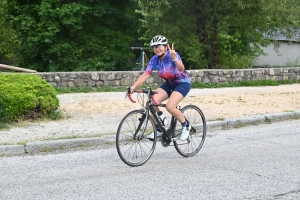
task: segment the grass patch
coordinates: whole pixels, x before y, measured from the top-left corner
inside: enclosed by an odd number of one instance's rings
[[[97,87],[96,92],[122,92],[126,91],[126,88],[128,87],[121,86],[123,87],[118,87],[104,86],[105,87],[98,88]]]
[[[280,81],[276,81],[280,84],[287,84],[300,83],[300,80],[282,80]]]
[[[78,88],[70,88],[56,87],[55,89],[57,94],[75,93],[83,93],[100,92],[126,92],[127,88],[127,86],[116,87],[108,86],[104,86],[99,88],[94,89],[90,87]],[[151,86],[143,85],[136,89],[141,89],[149,87],[154,90],[157,89],[157,86]]]
[[[200,82],[196,82],[192,83],[192,88],[213,88],[232,87],[250,87],[267,86],[277,86],[283,84],[289,84],[300,83],[300,80],[282,80],[278,81],[274,80],[257,80],[253,81],[243,80],[243,81],[228,83],[207,83],[207,84]]]
[[[216,118],[217,121],[224,121],[226,119],[223,117],[221,118]]]
[[[228,83],[211,83],[193,82],[192,84],[192,88],[213,88],[234,87],[248,87],[269,86],[277,86],[283,84],[287,84],[300,83],[300,80],[282,80],[278,81],[274,80],[257,80],[251,81],[247,80],[243,80],[243,81]],[[56,87],[55,89],[57,93],[57,94],[76,93],[80,93],[101,92],[123,92],[127,91],[125,86],[117,87],[108,86],[104,86],[96,89],[90,88],[92,87],[76,88],[68,88]],[[145,88],[150,87],[146,85],[143,85],[138,88],[139,89]],[[150,86],[154,91],[156,88],[157,90],[157,86]]]
[[[18,126],[22,126],[31,122],[46,121],[53,121],[62,119],[67,117],[69,116],[65,116],[65,114],[60,110],[54,111],[56,112],[46,114],[37,118],[31,119],[24,119],[22,116],[13,121],[7,123],[3,122],[0,122],[0,130],[8,130],[12,127]]]
[[[114,135],[116,134],[114,133],[110,134],[106,134],[106,135],[101,134],[87,135],[84,136],[80,135],[61,136],[61,137],[51,138],[43,139],[46,140],[55,140],[70,139],[74,139],[87,138],[91,138],[102,137]]]
[[[247,102],[240,97],[242,96],[239,96],[237,100],[239,102],[245,102],[243,103]]]
[[[292,116],[292,119],[296,120],[300,119],[300,115],[296,114]]]
[[[20,141],[16,143],[19,145],[21,145],[26,146],[26,145],[28,141]]]
[[[265,121],[267,124],[271,124],[272,122],[270,118],[266,117],[265,116]]]
[[[99,92],[122,92],[126,91],[126,87],[116,87],[108,86],[104,86],[96,89],[94,89],[90,87],[76,88],[72,88],[56,87],[55,89],[57,94],[75,93],[82,93]]]
[[[115,145],[117,143],[114,141],[107,141],[106,144],[109,145]]]
[[[227,124],[222,124],[222,130],[229,130],[229,128]]]
[[[39,151],[44,152],[50,152],[52,149],[49,147],[44,147]]]
[[[209,121],[224,121],[226,119],[222,117],[219,118],[212,119]]]
[[[8,130],[9,128],[8,124],[3,122],[0,122],[0,130]]]
[[[40,119],[46,120],[48,119],[51,120],[59,120],[65,117],[63,112],[62,110],[58,110],[52,113],[47,114]]]
[[[87,93],[95,91],[91,88],[86,87],[84,88],[68,88],[60,87],[56,87],[55,89],[57,94],[75,93]]]
[[[43,139],[47,141],[48,140],[57,140],[70,139],[74,139],[83,138],[83,137],[75,135],[71,135],[69,136],[65,136],[53,138],[51,138]]]
[[[238,123],[234,125],[233,124],[233,128],[240,129],[238,128],[246,127],[246,124],[242,123]]]
[[[262,86],[277,86],[281,84],[283,84],[278,81],[272,80],[259,80],[253,81],[243,80],[243,81],[228,83],[207,83],[207,84],[200,82],[196,82],[192,83],[192,88],[214,88],[231,87],[239,87]]]

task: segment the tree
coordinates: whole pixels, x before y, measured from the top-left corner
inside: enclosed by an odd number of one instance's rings
[[[143,25],[148,31],[144,34],[143,39],[150,40],[151,36],[155,35],[159,33],[168,36],[172,42],[176,43],[176,47],[182,50],[183,57],[191,68],[201,65],[204,68],[215,68],[229,63],[234,59],[238,60],[245,56],[252,57],[260,53],[259,45],[268,43],[271,40],[265,40],[265,36],[271,36],[276,33],[280,32],[292,36],[292,30],[300,25],[299,21],[300,17],[298,12],[300,7],[296,0],[199,0],[138,0],[140,8],[140,13],[144,16]]]
[[[0,3],[0,63],[8,64],[12,64],[15,57],[15,55],[14,53],[19,44],[19,42],[16,36],[17,36],[15,32],[11,27],[11,24],[6,22],[4,15],[5,10],[4,9],[7,4],[7,2],[1,0]]]
[[[134,11],[130,7],[132,0],[80,0],[43,0],[39,1],[27,0],[9,0],[6,10],[15,30],[19,33],[19,37],[21,41],[21,46],[19,50],[19,64],[20,66],[41,71],[60,71],[115,70],[126,70],[127,60],[133,56],[129,47],[134,38],[136,30],[135,15]]]

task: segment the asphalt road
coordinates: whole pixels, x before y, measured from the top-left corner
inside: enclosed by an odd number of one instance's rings
[[[31,155],[8,157],[0,157],[0,199],[219,199],[300,199],[300,120],[294,120],[254,126],[249,126],[242,128],[210,132],[201,151],[193,158],[182,158],[173,147],[164,148],[159,143],[152,157],[144,166],[134,168],[125,165],[118,156],[115,147],[104,149],[97,149],[81,151],[75,151],[53,154]]]

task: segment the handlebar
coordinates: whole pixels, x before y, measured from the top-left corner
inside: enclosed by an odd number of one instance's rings
[[[154,104],[154,105],[158,105],[160,104],[156,102],[154,98],[153,99],[154,94],[156,94],[159,92],[155,91],[154,91],[150,88],[146,88],[148,89],[137,90],[133,90],[133,93],[141,93],[148,94],[148,97],[152,96],[151,97],[151,99]],[[131,96],[131,88],[129,87],[127,87],[127,95],[125,96],[129,96],[128,97],[132,103],[136,103],[136,99],[135,101]]]

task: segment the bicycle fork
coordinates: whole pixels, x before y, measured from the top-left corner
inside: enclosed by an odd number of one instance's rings
[[[137,135],[139,134],[138,133],[140,130],[146,118],[148,118],[149,112],[147,112],[144,108],[143,110],[144,112],[141,118],[137,119],[140,121],[136,130],[133,137],[134,140],[142,140],[144,137],[144,133],[147,126],[148,120],[147,120],[146,121],[146,123],[144,127],[144,130],[142,130],[142,134]]]

